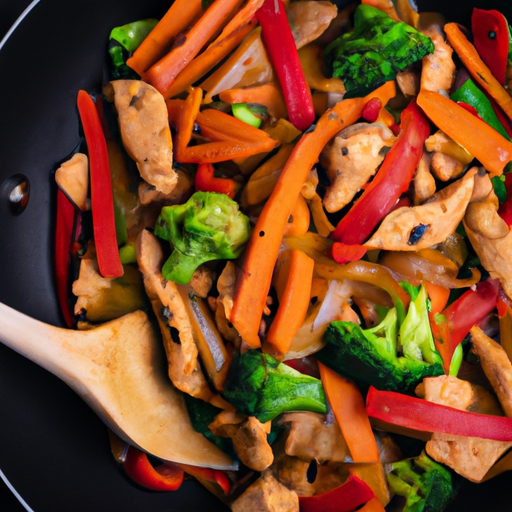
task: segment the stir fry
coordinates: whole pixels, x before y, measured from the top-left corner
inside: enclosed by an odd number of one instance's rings
[[[109,41],[110,75],[99,94],[78,90],[77,105],[84,137],[81,149],[57,170],[56,277],[63,317],[70,328],[87,329],[142,308],[157,325],[166,354],[169,379],[181,394],[193,427],[211,442],[212,449],[229,454],[238,470],[193,466],[184,461],[157,461],[110,433],[113,454],[128,476],[149,490],[177,490],[186,475],[197,478],[233,511],[381,511],[389,505],[404,511],[440,511],[455,498],[459,480],[481,483],[512,468],[512,142],[512,59],[510,27],[500,11],[473,9],[472,26],[463,27],[435,13],[418,13],[406,1],[365,0],[340,8],[326,0],[175,0],[162,19],[146,19],[113,28]]]

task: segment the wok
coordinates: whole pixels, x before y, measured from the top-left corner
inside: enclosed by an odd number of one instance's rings
[[[79,142],[78,122],[75,104],[77,90],[81,88],[93,92],[99,90],[106,55],[105,46],[111,27],[146,17],[161,17],[170,3],[160,0],[39,0],[0,49],[0,97],[2,101],[0,130],[0,301],[39,320],[55,325],[63,325],[57,304],[52,263],[53,231],[55,193],[50,176],[59,162],[72,152]],[[105,427],[89,408],[62,381],[0,344],[0,475],[22,500],[23,506],[2,486],[0,493],[0,509],[7,512],[18,510],[96,512],[121,510],[128,512],[184,510],[219,511],[228,509],[195,482],[188,481],[175,493],[154,493],[136,487],[120,472],[111,454]],[[507,474],[481,485],[464,484],[450,511],[510,510],[510,486],[512,475]],[[448,19],[468,25],[471,11],[469,3],[439,1],[419,2],[421,10],[443,11]],[[30,3],[26,0],[11,0],[0,5],[0,38],[8,28],[8,23]],[[29,199],[26,209],[20,214],[9,201],[9,194],[17,183],[29,182]],[[512,6],[507,0],[475,3],[479,8],[498,8],[512,20]]]

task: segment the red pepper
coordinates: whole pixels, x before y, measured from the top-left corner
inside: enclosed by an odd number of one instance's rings
[[[113,196],[107,147],[100,119],[93,100],[86,91],[80,90],[78,93],[77,104],[86,140],[89,156],[91,191],[91,205],[93,220],[93,231],[99,270],[102,276],[108,278],[119,277],[123,275],[123,267],[120,260],[116,235]]]
[[[233,199],[240,185],[232,179],[226,178],[218,178],[214,177],[214,166],[210,163],[203,163],[198,166],[195,177],[195,191],[216,192],[226,194]]]
[[[366,401],[366,409],[369,417],[389,424],[423,432],[433,432],[472,437],[477,437],[501,441],[512,442],[512,418],[475,413],[457,409],[418,398],[395,392],[380,391],[371,386]]]
[[[184,470],[179,466],[170,462],[165,462],[154,468],[145,453],[130,445],[127,451],[124,463],[124,468],[128,476],[136,483],[148,489],[158,491],[172,491],[176,490],[180,487],[184,477]]]
[[[507,200],[499,206],[498,213],[502,219],[506,222],[509,227],[512,225],[512,174],[506,174],[505,179],[505,185],[507,193]]]
[[[401,114],[401,130],[394,144],[386,156],[374,179],[368,186],[364,192],[330,235],[333,240],[351,245],[363,243],[382,219],[392,210],[402,193],[407,191],[423,153],[423,145],[430,132],[430,123],[413,100]]]
[[[507,20],[499,11],[493,10],[485,10],[474,8],[472,15],[472,28],[474,44],[481,58],[487,65],[496,79],[503,85],[505,84],[505,77],[506,73],[509,49],[509,32]]]
[[[183,470],[188,474],[196,478],[207,480],[212,482],[216,482],[220,487],[225,495],[228,495],[231,487],[231,482],[228,477],[226,471],[182,464],[180,464]]]
[[[373,98],[364,106],[361,116],[362,118],[371,123],[375,122],[379,115],[380,111],[382,107],[382,101],[378,98]]]
[[[375,493],[363,480],[356,476],[351,474],[348,478],[345,483],[330,491],[318,495],[303,497],[299,496],[300,512],[352,512],[375,497]]]
[[[352,261],[358,261],[365,255],[367,250],[364,246],[360,245],[352,245],[346,244],[339,242],[334,242],[331,248],[331,253],[334,260],[339,264],[345,264]]]
[[[256,13],[256,17],[261,27],[263,41],[283,92],[289,120],[298,130],[303,131],[309,128],[314,121],[315,115],[311,92],[308,86],[302,69],[293,35],[288,21],[282,0],[264,0],[263,4]]]
[[[70,257],[74,234],[75,221],[77,217],[77,211],[75,206],[68,198],[62,190],[58,187],[57,192],[57,206],[56,219],[55,242],[55,266],[57,293],[57,297],[65,323],[69,327],[73,327],[74,323],[74,313],[69,301],[70,293]]]
[[[443,366],[446,374],[448,374],[452,357],[456,348],[465,337],[473,326],[478,324],[496,307],[501,287],[498,279],[488,279],[479,283],[475,290],[470,289],[439,314],[429,313],[431,327],[436,346],[443,360]]]

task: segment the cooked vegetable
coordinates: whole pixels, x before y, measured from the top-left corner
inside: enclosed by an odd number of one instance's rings
[[[250,235],[249,219],[239,211],[238,204],[225,195],[213,192],[197,192],[184,204],[163,207],[155,227],[155,235],[170,242],[174,248],[172,253],[163,266],[162,273],[165,279],[186,285],[190,280],[193,273],[199,265],[208,261],[220,259],[233,259],[239,256]]]
[[[423,451],[422,453],[416,457],[392,463],[387,478],[391,489],[394,493],[406,498],[406,503],[401,512],[438,512],[444,509],[453,496],[453,484],[450,472],[446,468],[429,458]]]
[[[203,163],[198,166],[195,177],[194,185],[196,191],[223,193],[233,199],[240,185],[232,179],[228,178],[215,177],[213,164],[209,163]]]
[[[302,374],[267,354],[254,350],[250,350],[241,355],[237,353],[234,357],[227,378],[222,396],[240,412],[255,417],[262,422],[266,422],[285,412],[304,410],[325,414],[327,410],[326,399],[321,382],[315,378]]]
[[[327,345],[316,354],[319,361],[339,373],[352,379],[363,388],[374,386],[381,389],[409,392],[426,376],[443,374],[441,357],[435,349],[428,317],[426,288],[422,285],[410,304],[405,320],[398,326],[396,308],[390,309],[382,322],[373,328],[365,329],[351,322],[332,322],[326,333]]]
[[[393,21],[389,16],[378,9],[368,5],[359,5],[354,14],[354,31],[343,35],[328,45],[325,51],[328,62],[332,65],[334,77],[341,78],[347,90],[345,97],[363,96],[387,81],[394,79],[397,73],[435,50],[431,40],[406,23]]]

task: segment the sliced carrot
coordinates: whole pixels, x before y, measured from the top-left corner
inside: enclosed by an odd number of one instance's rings
[[[349,472],[363,480],[374,492],[377,499],[382,507],[385,507],[389,502],[391,498],[386,476],[383,466],[381,462],[366,464],[354,464],[349,470]]]
[[[480,57],[475,47],[467,38],[456,23],[448,23],[443,27],[450,44],[456,52],[463,63],[466,67],[473,78],[483,87],[502,109],[511,121],[512,119],[512,98],[500,83],[494,76],[489,68]]]
[[[482,120],[473,115],[455,102],[436,92],[421,90],[417,98],[417,103],[434,124],[478,159],[489,172],[494,175],[501,175],[506,164],[512,160],[512,143],[507,140],[495,130]]]
[[[449,298],[450,293],[450,289],[424,280],[424,284],[430,301],[431,307],[431,312],[435,314],[441,312],[445,307]]]
[[[373,97],[389,94],[395,91],[394,82],[389,82],[366,97],[343,100],[327,111],[319,120],[314,131],[303,135],[289,158],[269,199],[261,212],[252,235],[246,248],[236,285],[235,296],[230,320],[246,343],[253,348],[261,346],[258,334],[262,314],[270,286],[272,274],[286,225],[295,201],[308,177],[309,173],[327,142],[341,130],[357,121],[366,102]]]
[[[184,162],[185,154],[188,145],[191,139],[196,118],[199,112],[202,99],[202,90],[199,88],[192,88],[185,102],[182,110],[180,114],[179,123],[177,130],[175,148],[175,153],[176,159],[180,162]]]
[[[284,236],[300,236],[308,232],[310,225],[311,214],[307,203],[303,196],[300,193],[293,207],[287,224],[284,232]]]
[[[282,93],[279,86],[273,82],[253,87],[231,89],[226,90],[219,93],[219,98],[223,101],[227,102],[231,104],[238,103],[257,103],[266,106],[270,115],[276,119],[287,118],[287,112]]]
[[[304,322],[309,304],[314,264],[314,260],[299,250],[293,250],[291,256],[290,266],[285,288],[275,317],[267,333],[267,341],[272,344],[279,354],[286,354],[297,331]]]
[[[164,97],[170,98],[175,96],[186,90],[190,86],[198,81],[234,50],[245,38],[256,25],[256,21],[251,21],[233,32],[223,39],[213,43],[207,49],[192,60],[177,76],[163,93]]]
[[[185,40],[181,46],[177,46],[161,59],[147,70],[142,76],[143,79],[152,85],[160,92],[164,94],[172,82],[194,57],[199,53],[201,49],[215,34],[224,24],[233,11],[240,6],[243,0],[215,0],[201,17],[186,35]]]
[[[202,14],[202,0],[175,0],[167,12],[143,41],[134,53],[127,61],[127,65],[141,75],[161,58],[170,48],[172,41],[180,34],[186,31]]]
[[[377,497],[373,498],[369,501],[362,507],[357,511],[359,512],[385,512],[385,508],[379,500]]]

